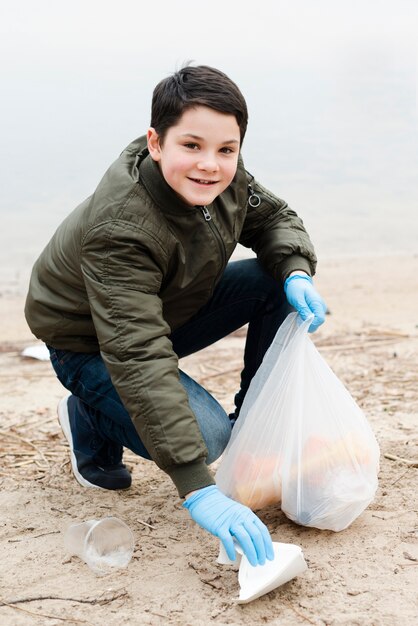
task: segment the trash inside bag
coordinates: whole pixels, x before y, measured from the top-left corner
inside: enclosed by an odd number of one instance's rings
[[[379,469],[379,447],[367,419],[348,391],[329,367],[307,334],[311,318],[302,323],[296,313],[291,313],[281,326],[260,367],[252,381],[216,475],[216,482],[224,493],[255,510],[274,504],[280,505],[284,513],[295,522],[302,525],[337,531],[345,529],[357,518],[373,499],[377,488],[377,476]]]
[[[240,589],[238,603],[247,603],[263,595],[284,584],[308,569],[301,548],[294,544],[289,544],[273,542],[274,558],[272,561],[266,560],[264,565],[252,566],[244,555],[240,546],[235,543],[237,555],[236,560],[239,567],[238,578]],[[235,565],[235,561],[230,561],[221,542],[218,563]]]

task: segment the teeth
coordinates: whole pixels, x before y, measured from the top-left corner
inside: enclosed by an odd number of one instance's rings
[[[200,184],[209,185],[216,183],[218,181],[210,181],[202,179],[196,179],[192,178],[189,180],[192,180]]]

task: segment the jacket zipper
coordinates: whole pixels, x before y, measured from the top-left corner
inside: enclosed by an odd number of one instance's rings
[[[199,207],[204,217],[205,221],[211,221],[212,218],[211,217],[210,213],[207,208],[206,206],[201,206]]]
[[[197,208],[199,208],[205,220],[208,224],[218,244],[221,254],[222,264],[222,268],[217,277],[216,282],[220,276],[223,272],[225,268],[226,262],[226,253],[224,243],[220,234],[216,226],[213,221],[210,213],[206,206],[201,205]]]

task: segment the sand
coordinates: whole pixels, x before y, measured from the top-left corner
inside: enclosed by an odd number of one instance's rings
[[[76,624],[101,626],[178,624],[184,626],[236,624],[407,625],[417,624],[418,604],[417,467],[406,462],[418,462],[417,420],[418,400],[418,256],[326,260],[321,263],[316,283],[331,311],[324,326],[313,337],[320,351],[363,409],[376,434],[382,453],[378,492],[371,506],[346,530],[340,533],[303,528],[290,522],[276,506],[260,512],[275,541],[300,544],[309,567],[306,573],[248,605],[237,606],[238,582],[235,570],[217,564],[218,541],[191,521],[168,477],[152,464],[126,452],[125,459],[133,474],[133,487],[126,492],[116,493],[82,488],[72,476],[68,461],[68,450],[56,419],[56,406],[64,391],[47,363],[20,357],[21,349],[35,342],[22,316],[23,296],[4,289],[1,296],[0,353],[1,399],[0,464],[0,623],[9,626]],[[65,554],[62,533],[70,523],[114,514],[126,522],[135,535],[136,549],[128,568],[99,578],[82,562]],[[229,409],[237,383],[244,339],[242,330],[207,350],[182,360],[182,368],[203,383]]]

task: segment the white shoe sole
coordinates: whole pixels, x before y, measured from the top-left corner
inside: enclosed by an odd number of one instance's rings
[[[70,456],[72,469],[76,479],[82,486],[91,488],[106,490],[99,486],[91,483],[84,478],[80,473],[77,466],[77,461],[73,449],[73,442],[71,430],[69,422],[68,404],[69,395],[60,400],[57,408],[58,418],[60,424],[64,435],[68,442],[70,450]]]

